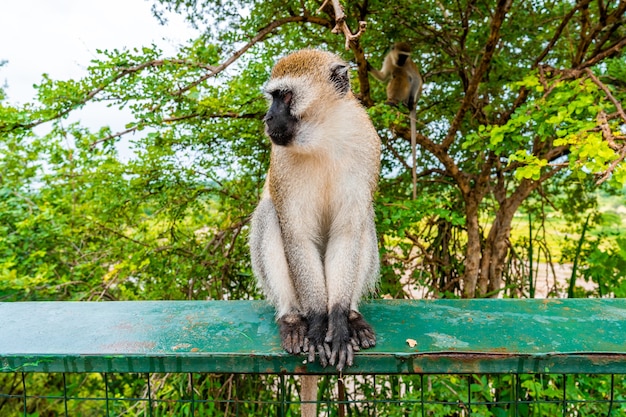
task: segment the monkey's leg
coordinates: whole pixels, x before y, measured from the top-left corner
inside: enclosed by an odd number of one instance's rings
[[[307,324],[297,297],[294,285],[290,277],[283,241],[276,211],[271,199],[263,197],[253,215],[251,224],[250,247],[252,266],[264,292],[272,304],[276,307],[282,347],[289,353],[298,354],[305,351],[304,347]]]
[[[304,350],[308,352],[308,361],[313,362],[317,353],[321,365],[325,367],[328,363],[329,354],[324,343],[328,323],[327,302],[327,295],[322,258],[318,247],[310,233],[300,229],[303,225],[296,225],[284,231],[286,252],[292,278],[308,326],[304,346]]]
[[[375,346],[376,342],[376,337],[372,328],[358,311],[358,305],[363,295],[374,291],[378,278],[380,265],[379,261],[378,246],[374,221],[374,214],[372,209],[371,215],[367,222],[367,226],[363,229],[360,244],[360,253],[358,267],[356,287],[351,302],[351,310],[348,318],[351,340],[354,350],[365,349]]]

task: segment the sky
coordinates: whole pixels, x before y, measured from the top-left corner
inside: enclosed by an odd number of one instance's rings
[[[24,0],[3,2],[0,20],[0,60],[9,60],[8,64],[0,68],[0,84],[8,84],[6,90],[10,102],[24,103],[34,96],[33,84],[40,82],[42,73],[47,73],[54,79],[74,78],[84,74],[84,69],[96,55],[96,49],[131,48],[156,43],[167,53],[172,53],[177,46],[194,36],[196,32],[187,25],[180,16],[171,15],[166,26],[161,26],[151,13],[152,2],[144,0]]]

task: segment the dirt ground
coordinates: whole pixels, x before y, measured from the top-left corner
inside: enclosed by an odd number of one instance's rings
[[[552,268],[550,268],[549,264],[541,263],[537,271],[537,277],[535,294],[535,298],[546,298],[551,289],[555,288],[555,280],[559,298],[563,298],[567,296],[567,290],[569,286],[569,281],[571,277],[572,268],[572,264],[553,264]],[[581,287],[589,291],[596,289],[596,284],[592,282],[587,282],[581,278],[577,278],[576,286]]]
[[[572,270],[572,264],[553,264],[552,267],[546,263],[540,263],[536,269],[535,298],[547,298],[552,290],[556,289],[557,298],[566,298]],[[427,295],[427,288],[411,285],[408,281],[408,277],[404,277],[403,279],[405,292],[410,295],[414,299],[431,298]],[[578,278],[576,285],[590,291],[596,289],[596,284],[592,282],[587,282],[580,278]]]

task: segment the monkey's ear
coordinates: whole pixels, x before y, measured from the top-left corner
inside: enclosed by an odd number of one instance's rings
[[[349,78],[348,73],[349,68],[347,65],[340,63],[336,63],[331,66],[331,71],[329,79],[334,86],[338,93],[342,96],[346,95],[350,88]]]

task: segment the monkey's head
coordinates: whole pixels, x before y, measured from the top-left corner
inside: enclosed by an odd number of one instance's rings
[[[298,133],[298,128],[302,122],[315,122],[315,118],[322,108],[327,110],[335,101],[345,98],[350,91],[350,86],[348,72],[348,64],[332,53],[316,50],[306,49],[291,54],[279,60],[271,72],[271,77],[264,90],[271,105],[264,119],[266,126],[266,132],[274,144],[284,146],[291,144]]]
[[[406,42],[396,42],[393,47],[397,52],[409,55],[411,54],[411,46]]]
[[[396,42],[393,47],[393,51],[397,54],[397,58],[395,64],[395,65],[399,66],[403,66],[408,58],[410,57],[411,53],[411,49],[410,45],[406,42]]]

